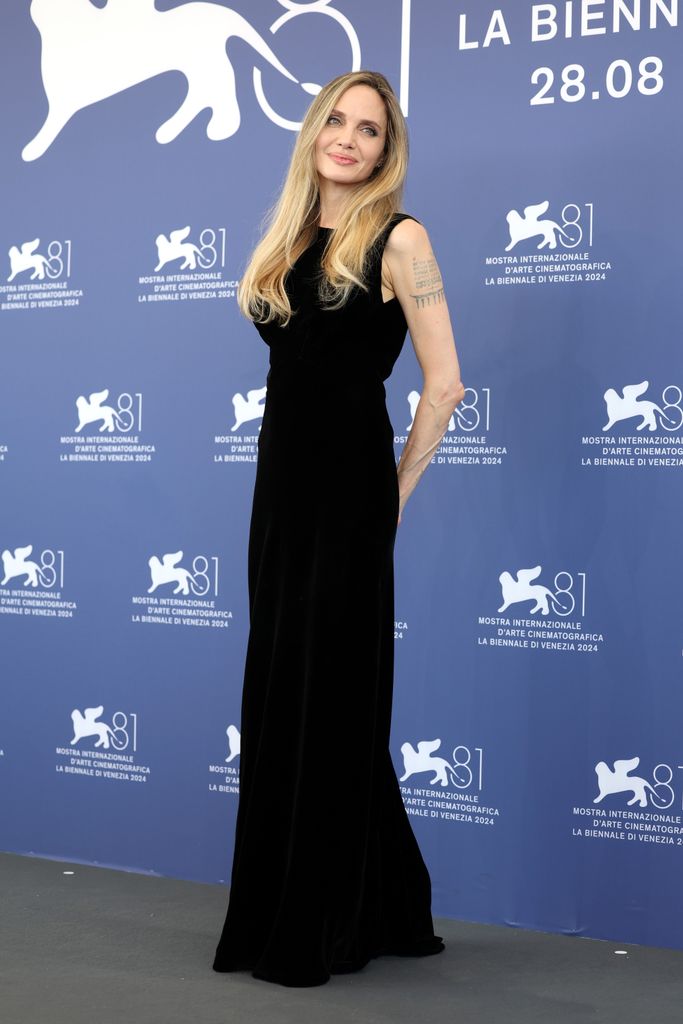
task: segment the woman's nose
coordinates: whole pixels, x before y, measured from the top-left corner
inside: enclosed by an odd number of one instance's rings
[[[348,147],[353,144],[353,130],[348,126],[341,126],[337,141],[344,146]]]

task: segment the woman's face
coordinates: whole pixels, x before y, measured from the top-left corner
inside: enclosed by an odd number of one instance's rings
[[[385,104],[379,93],[368,85],[357,85],[349,88],[342,95],[316,140],[315,151],[316,168],[320,177],[339,184],[355,185],[369,178],[383,154],[386,139],[387,119]]]

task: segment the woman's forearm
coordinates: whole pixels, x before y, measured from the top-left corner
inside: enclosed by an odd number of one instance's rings
[[[464,389],[461,385],[456,392],[451,392],[438,399],[428,397],[427,392],[423,391],[417,406],[413,422],[397,466],[399,489],[399,518],[407,500],[440,444],[446,431],[452,413],[464,396]]]

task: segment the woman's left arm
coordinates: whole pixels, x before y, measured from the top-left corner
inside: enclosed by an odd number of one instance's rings
[[[406,219],[398,224],[389,234],[384,252],[384,265],[390,279],[387,283],[393,290],[404,312],[415,352],[423,374],[423,387],[412,425],[397,467],[399,486],[399,522],[406,502],[442,440],[452,413],[465,394],[441,275],[427,232],[423,226],[414,220]]]

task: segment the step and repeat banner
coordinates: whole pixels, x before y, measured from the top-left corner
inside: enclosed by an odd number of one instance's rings
[[[390,77],[408,119],[412,158],[404,208],[426,224],[443,274],[468,392],[405,512],[396,543],[396,668],[392,751],[407,810],[432,874],[434,914],[681,949],[683,842],[683,561],[680,534],[683,464],[682,256],[681,33],[677,0],[493,0],[357,0],[194,2],[165,0],[13,0],[1,13],[3,143],[0,152],[0,488],[0,652],[0,849],[209,882],[229,879],[240,764],[239,708],[248,625],[246,550],[259,427],[266,394],[267,348],[236,307],[235,291],[264,214],[279,192],[301,116],[320,85],[346,70],[374,67]],[[398,459],[408,434],[423,379],[409,339],[386,389]],[[304,429],[344,436],[345,423],[302,418]],[[351,606],[330,642],[343,647],[356,626]]]

